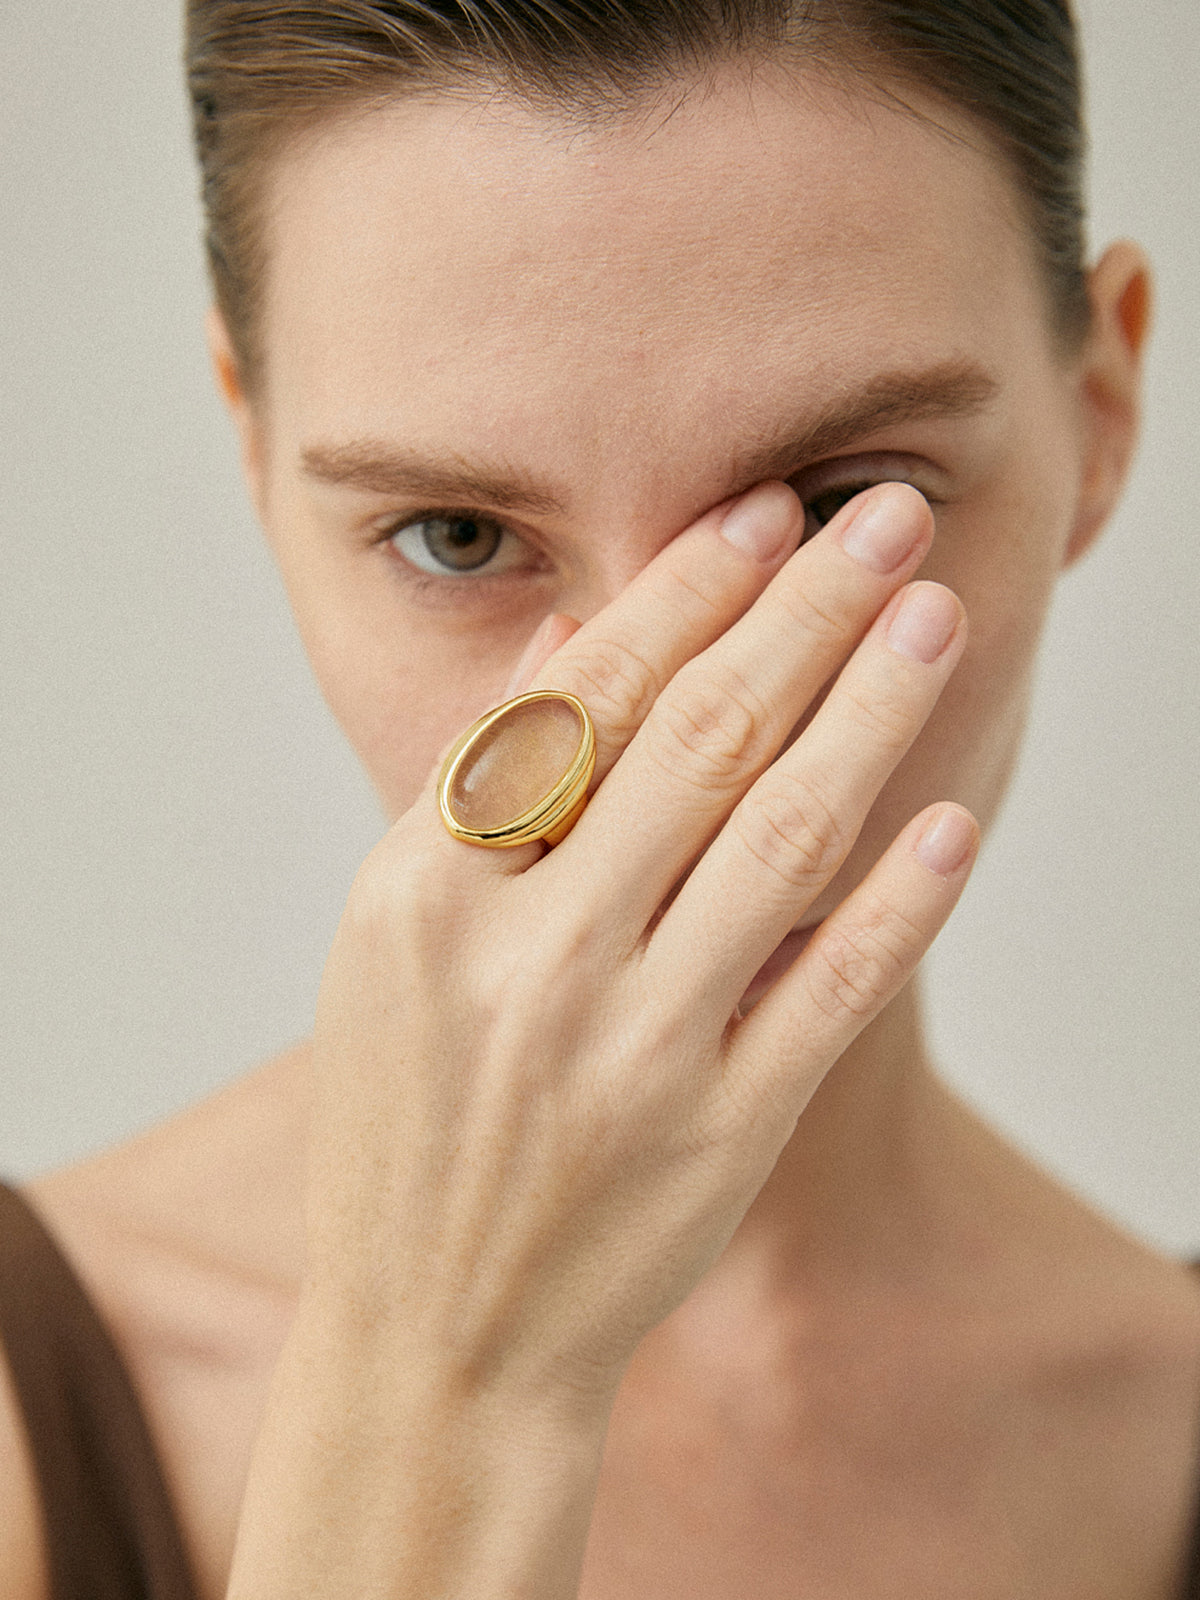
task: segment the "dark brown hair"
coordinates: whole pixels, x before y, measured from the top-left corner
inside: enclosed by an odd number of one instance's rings
[[[299,129],[376,99],[489,85],[576,116],[609,117],[655,89],[736,55],[784,52],[825,65],[838,61],[890,87],[913,86],[968,114],[1010,164],[1042,262],[1055,328],[1069,347],[1087,330],[1082,194],[1083,137],[1077,40],[1067,0],[564,0],[188,0],[186,54],[213,282],[248,384],[260,367],[256,336],[264,264],[260,226],[262,185],[272,157]]]

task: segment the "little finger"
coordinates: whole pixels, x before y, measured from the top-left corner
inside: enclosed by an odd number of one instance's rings
[[[780,1114],[785,1138],[828,1068],[908,981],[957,902],[978,854],[979,828],[969,811],[945,802],[927,809],[908,825],[863,881],[815,931],[806,948],[746,1017],[733,1025],[726,1060],[725,1087],[743,1103],[768,1104]]]

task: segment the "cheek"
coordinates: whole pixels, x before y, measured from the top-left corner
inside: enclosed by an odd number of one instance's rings
[[[866,874],[905,825],[924,808],[938,801],[953,800],[967,807],[986,830],[999,808],[1018,755],[1027,709],[1038,635],[1050,586],[1029,590],[1027,571],[1016,586],[1004,582],[999,570],[975,584],[952,583],[967,604],[970,632],[967,650],[925,728],[881,792],[847,861],[810,912],[808,921],[825,917]],[[951,581],[948,573],[938,573],[939,581]]]
[[[377,791],[390,823],[413,804],[449,743],[486,708],[500,698],[510,663],[462,660],[463,653],[411,649],[402,638],[380,641],[353,629],[324,627],[318,640],[309,646],[310,659],[322,694]]]
[[[912,812],[939,799],[951,798],[967,806],[985,828],[995,814],[1006,790],[1019,750],[1028,707],[1035,650],[1023,627],[994,635],[991,648],[970,645],[908,763],[916,790]]]
[[[938,518],[937,535],[922,574],[954,588],[966,608],[970,628],[968,654],[955,679],[978,670],[997,681],[1022,676],[1035,650],[1062,566],[1073,518],[1073,462],[1060,445],[1036,460],[1032,448],[1010,450],[1008,470],[998,471],[973,499],[969,508],[949,508]]]
[[[358,609],[336,610],[326,606],[313,627],[301,629],[312,667],[325,699],[374,786],[390,823],[413,804],[446,750],[460,732],[500,698],[525,639],[498,641],[489,634],[487,642],[463,638],[446,641],[390,612],[373,619]]]
[[[324,699],[363,766],[392,821],[414,802],[442,753],[463,728],[500,697],[533,625],[525,616],[478,626],[449,625],[404,603],[379,548],[343,542],[324,534],[279,494],[267,531],[309,662]]]
[[[951,797],[970,807],[985,826],[997,808],[1014,764],[1025,720],[1037,649],[1060,569],[1070,518],[1065,474],[1050,493],[1011,492],[1004,486],[958,525],[949,517],[923,574],[953,587],[967,608],[968,647],[930,722],[902,770],[906,802],[921,805]]]

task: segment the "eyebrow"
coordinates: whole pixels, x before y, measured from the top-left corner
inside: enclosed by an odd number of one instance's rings
[[[789,477],[804,465],[899,423],[965,417],[983,410],[999,391],[1000,384],[980,366],[967,360],[949,360],[924,369],[891,371],[876,376],[849,395],[835,398],[798,430],[779,428],[735,457],[731,493],[769,479]],[[542,516],[565,514],[562,496],[513,470],[476,465],[453,453],[428,455],[366,438],[334,444],[313,443],[302,450],[301,461],[305,475],[326,483],[384,495],[411,497],[446,506],[484,506]]]
[[[302,468],[308,476],[337,486],[386,495],[413,497],[448,506],[486,505],[499,509],[536,515],[561,515],[565,509],[560,497],[523,479],[517,472],[476,466],[453,454],[430,456],[369,440],[356,440],[334,445],[313,444],[302,450]]]
[[[925,369],[892,371],[879,374],[848,395],[834,398],[798,431],[780,428],[735,458],[735,479],[743,486],[794,474],[798,469],[894,425],[969,416],[984,410],[1000,391],[1000,383],[977,363],[963,359],[949,360]]]

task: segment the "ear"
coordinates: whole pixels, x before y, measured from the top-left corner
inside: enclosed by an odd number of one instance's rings
[[[239,437],[242,468],[251,499],[259,518],[263,520],[265,491],[264,444],[261,425],[248,397],[236,351],[225,319],[218,307],[212,306],[207,314],[206,331],[210,357],[217,386],[234,422]]]
[[[1148,258],[1138,245],[1123,240],[1111,246],[1087,276],[1091,311],[1091,326],[1084,350],[1079,381],[1082,431],[1083,467],[1077,516],[1066,551],[1064,565],[1074,562],[1090,547],[1114,509],[1131,465],[1140,427],[1142,364],[1151,320],[1152,280]]]

